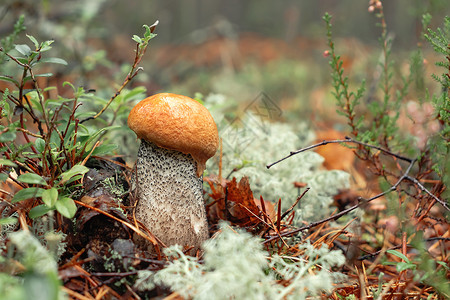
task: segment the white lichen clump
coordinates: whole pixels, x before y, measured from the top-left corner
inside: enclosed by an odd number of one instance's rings
[[[332,289],[332,284],[343,279],[343,275],[330,272],[330,268],[343,265],[345,259],[340,251],[330,251],[325,247],[318,249],[309,244],[303,245],[304,255],[300,257],[286,257],[275,255],[268,258],[268,253],[264,251],[260,239],[244,231],[231,228],[225,223],[221,223],[220,227],[221,233],[215,238],[204,243],[204,263],[200,264],[196,258],[184,255],[180,248],[176,246],[168,248],[164,251],[172,260],[167,267],[157,272],[144,271],[140,272],[135,287],[141,290],[150,289],[158,285],[166,286],[177,292],[183,297],[197,300],[216,299],[304,299]],[[290,282],[286,286],[281,282]]]
[[[287,155],[292,151],[314,144],[314,134],[304,122],[294,125],[270,121],[257,115],[250,110],[244,112],[238,117],[229,121],[224,116],[223,110],[229,108],[231,102],[221,95],[210,95],[205,99],[205,104],[218,124],[219,134],[223,140],[222,174],[226,176],[234,169],[240,169],[231,175],[238,178],[248,176],[255,197],[262,195],[264,199],[274,202],[281,198],[283,210],[291,207],[300,192],[293,185],[294,181],[305,183],[311,188],[297,207],[294,225],[299,225],[303,221],[314,221],[326,216],[330,213],[330,206],[333,201],[332,196],[337,194],[338,190],[348,187],[349,181],[349,175],[345,172],[337,170],[328,171],[322,168],[323,158],[314,151],[307,151],[293,156],[267,170],[266,165],[276,161]],[[207,170],[212,174],[218,174],[218,159],[210,159],[207,164]]]

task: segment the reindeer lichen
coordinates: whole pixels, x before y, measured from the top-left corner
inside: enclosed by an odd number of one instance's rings
[[[332,284],[343,279],[343,275],[335,272],[330,272],[331,267],[340,266],[344,263],[345,259],[340,251],[330,251],[325,247],[317,249],[309,243],[303,244],[304,255],[297,257],[292,257],[275,255],[271,257],[263,248],[260,239],[240,229],[231,228],[227,223],[223,222],[220,225],[220,234],[203,244],[204,254],[204,262],[200,263],[197,258],[186,256],[177,245],[166,249],[164,253],[172,259],[165,268],[157,272],[141,271],[144,273],[138,275],[137,287],[155,287],[156,285],[165,286],[178,293],[185,298],[191,298],[195,300],[212,299],[304,299],[308,296],[314,296],[332,289]]]
[[[223,140],[222,175],[226,178],[229,173],[238,178],[248,176],[255,197],[262,195],[264,199],[275,202],[281,198],[283,210],[289,208],[294,202],[299,194],[299,190],[293,186],[294,181],[306,183],[310,190],[299,204],[294,225],[304,221],[313,221],[328,215],[331,211],[330,206],[333,201],[332,196],[337,194],[338,190],[348,187],[349,181],[348,173],[338,170],[325,170],[322,166],[324,159],[314,151],[305,152],[290,158],[289,162],[280,164],[268,170],[265,165],[281,158],[290,151],[302,148],[311,144],[316,136],[309,128],[305,122],[293,125],[279,122],[269,122],[251,111],[245,111],[242,116],[234,118],[230,121],[224,117],[226,111],[233,107],[232,101],[227,102],[226,98],[221,95],[210,95],[205,100],[205,104],[213,116],[218,125],[219,135]],[[217,159],[208,161],[207,170],[213,174],[218,174],[218,166]]]

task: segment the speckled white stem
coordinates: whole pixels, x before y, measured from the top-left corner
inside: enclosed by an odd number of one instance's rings
[[[152,143],[142,140],[138,153],[135,178],[132,179],[138,201],[136,209],[136,218],[142,222],[152,233],[168,246],[176,244],[183,246],[193,246],[196,251],[209,236],[203,196],[202,179],[196,176],[197,165],[191,156],[175,151],[161,148]]]

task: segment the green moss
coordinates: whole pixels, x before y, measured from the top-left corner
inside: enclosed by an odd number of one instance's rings
[[[117,183],[117,180],[113,177],[109,177],[103,180],[103,184],[108,188],[108,191],[118,198],[120,199],[123,195],[125,192],[125,191],[122,185]]]

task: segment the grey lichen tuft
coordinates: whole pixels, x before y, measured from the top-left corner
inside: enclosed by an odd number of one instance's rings
[[[176,244],[194,247],[194,252],[209,237],[202,191],[202,177],[196,177],[197,165],[191,155],[187,155],[180,152],[161,148],[150,142],[142,140],[139,148],[134,181],[135,195],[139,202],[136,209],[136,217],[157,237],[166,245],[172,245]]]
[[[333,289],[333,285],[346,279],[341,273],[333,272],[332,269],[343,265],[346,259],[340,250],[330,250],[324,245],[318,249],[308,242],[298,245],[302,254],[294,257],[290,256],[269,255],[264,249],[260,239],[241,229],[231,227],[225,223],[219,223],[219,234],[213,239],[206,241],[203,245],[204,252],[202,264],[197,257],[185,255],[179,246],[171,246],[163,251],[170,259],[166,267],[157,272],[139,271],[135,287],[142,291],[159,286],[166,286],[186,299],[200,300],[219,299],[240,299],[301,300],[313,297],[319,297],[325,292],[329,292]]]

